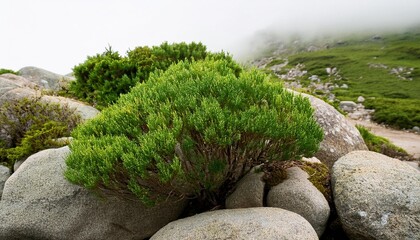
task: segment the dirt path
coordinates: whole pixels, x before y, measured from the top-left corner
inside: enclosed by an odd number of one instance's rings
[[[420,134],[418,134],[390,129],[372,122],[364,121],[360,121],[352,120],[348,118],[349,121],[355,125],[356,124],[362,125],[366,127],[372,131],[376,135],[381,136],[389,139],[393,143],[398,146],[406,150],[410,154],[411,154],[416,158],[420,158]]]

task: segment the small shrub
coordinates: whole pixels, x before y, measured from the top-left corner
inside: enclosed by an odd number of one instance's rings
[[[0,75],[4,74],[9,73],[17,75],[18,74],[14,71],[13,70],[0,68]]]
[[[79,115],[75,113],[75,110],[65,106],[60,106],[59,104],[42,102],[40,97],[25,98],[10,100],[3,104],[0,108],[0,162],[10,167],[15,163],[13,162],[24,159],[34,153],[47,148],[61,146],[52,140],[61,137],[69,136],[72,129],[79,123],[81,119]]]
[[[74,139],[70,146],[71,152],[66,161],[68,167],[65,173],[66,179],[104,194],[113,194],[122,197],[135,197],[145,204],[150,205],[170,197],[181,198],[185,197],[198,199],[205,205],[212,207],[222,203],[226,195],[238,180],[254,166],[314,155],[324,134],[313,118],[313,110],[308,100],[284,90],[281,84],[268,81],[268,76],[256,70],[244,71],[237,75],[230,61],[224,59],[218,60],[208,59],[204,61],[183,62],[170,66],[168,71],[153,73],[147,81],[132,88],[131,92],[121,97],[116,104],[104,109],[98,117],[76,128],[72,135]]]

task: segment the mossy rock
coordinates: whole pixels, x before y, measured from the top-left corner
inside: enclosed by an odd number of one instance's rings
[[[321,192],[329,203],[332,203],[332,195],[330,183],[330,174],[328,168],[325,164],[321,163],[314,163],[302,161],[302,164],[298,166],[303,170],[308,173],[309,177],[309,181]]]
[[[328,168],[325,164],[321,163],[317,163],[302,161],[286,161],[282,162],[272,162],[274,163],[263,167],[264,174],[263,179],[269,187],[275,186],[287,179],[287,174],[286,169],[292,167],[296,166],[307,172],[309,176],[308,180],[323,194],[327,201],[331,204],[332,202],[332,196],[330,182],[330,174]]]

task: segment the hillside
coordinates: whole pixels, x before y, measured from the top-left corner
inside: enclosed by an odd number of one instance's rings
[[[347,37],[337,38],[328,37],[309,40],[295,38],[289,41],[271,42],[259,58],[253,61],[253,64],[272,72],[281,79],[285,81],[286,85],[292,88],[305,90],[329,100],[334,103],[345,100],[357,101],[358,96],[363,96],[365,108],[375,109],[373,119],[379,123],[384,123],[393,127],[409,129],[420,125],[420,28],[414,28],[402,33],[371,34],[349,35]]]

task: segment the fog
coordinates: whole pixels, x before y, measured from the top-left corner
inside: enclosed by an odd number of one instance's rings
[[[37,66],[57,73],[66,74],[76,65],[84,61],[87,56],[103,52],[108,45],[122,54],[137,46],[150,45],[158,45],[163,42],[201,41],[212,51],[225,50],[238,57],[254,50],[257,46],[249,43],[256,43],[259,38],[268,34],[281,38],[294,34],[298,34],[308,37],[323,34],[344,34],[357,31],[369,31],[377,33],[389,29],[403,29],[414,24],[420,24],[420,0],[257,0],[216,0],[210,1],[196,0],[81,0],[0,0],[0,28],[1,32],[0,43],[0,68],[18,70],[25,66]]]

